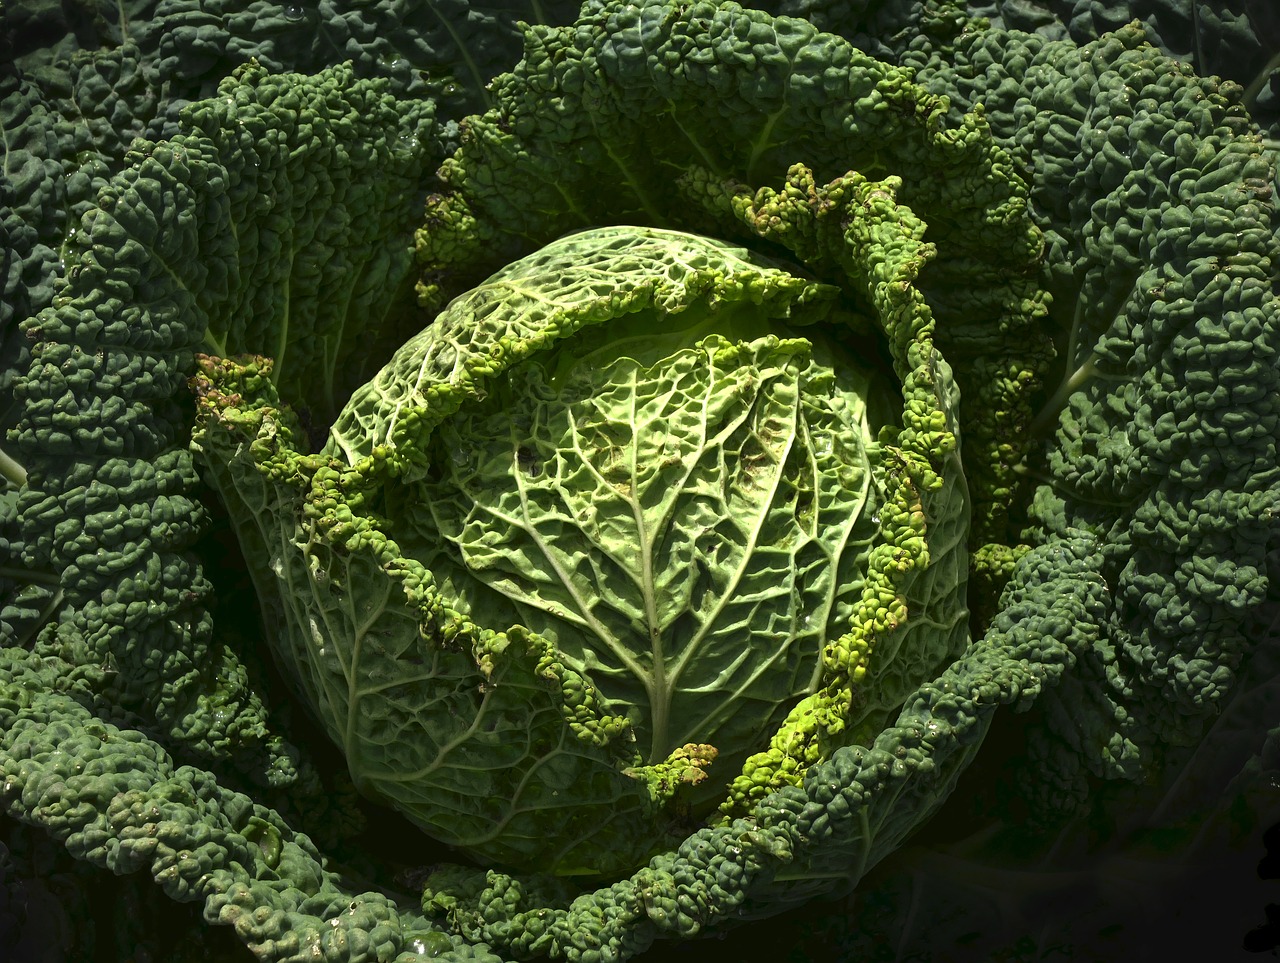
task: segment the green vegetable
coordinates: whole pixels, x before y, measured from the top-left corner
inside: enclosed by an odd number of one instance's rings
[[[365,78],[361,66],[287,75],[268,56],[278,21],[262,18],[264,61],[239,69],[212,98],[167,115],[126,94],[127,117],[178,116],[163,137],[106,157],[73,209],[6,208],[8,291],[37,281],[4,319],[6,422],[0,670],[0,806],[100,868],[156,880],[170,899],[198,902],[264,959],[556,958],[609,961],[857,888],[856,927],[883,917],[900,945],[927,951],[929,935],[877,910],[916,864],[932,873],[928,925],[943,935],[1000,860],[1060,863],[1085,840],[1121,851],[1153,826],[1165,851],[1192,850],[1199,825],[1238,841],[1268,809],[1277,754],[1264,720],[1278,684],[1273,553],[1279,512],[1276,165],[1233,83],[1198,77],[1128,26],[1084,44],[970,22],[955,3],[833,4],[812,12],[857,43],[735,4],[588,3],[574,26],[527,28],[524,60],[487,86],[486,109],[453,125],[422,77]],[[305,24],[329,38],[385,15],[374,3]],[[4,204],[50,182],[25,163],[3,168]],[[732,644],[788,665],[754,676]],[[15,127],[29,145],[47,128],[32,115]],[[726,406],[717,436],[701,404]],[[416,45],[412,16],[393,46]]]
[[[253,61],[273,74],[291,71],[310,73],[348,62],[356,78],[379,78],[403,97],[431,99],[433,113],[443,121],[484,106],[486,81],[519,57],[518,21],[560,23],[571,21],[579,6],[570,0],[500,0],[491,4],[435,0],[405,4],[300,0],[266,4],[253,0],[75,0],[74,4],[32,0],[0,6],[0,125],[4,158],[0,174],[0,375],[0,428],[10,429],[20,415],[11,401],[14,377],[29,365],[28,344],[18,325],[49,305],[75,251],[83,217],[96,205],[98,193],[121,171],[135,138],[164,142],[187,129],[181,113],[188,104],[218,96],[218,84],[240,66]]]
[[[893,403],[883,379],[841,344],[836,288],[808,281],[734,248],[687,234],[620,227],[573,234],[510,266],[453,303],[350,399],[317,457],[302,456],[265,375],[270,364],[206,363],[199,445],[229,504],[241,504],[265,550],[255,573],[261,596],[278,600],[277,651],[348,760],[356,785],[393,803],[431,834],[487,861],[568,875],[628,872],[723,800],[730,814],[834,748],[876,734],[904,696],[903,679],[933,676],[966,642],[962,554],[968,497],[947,419],[956,401],[949,370],[929,345],[929,312],[887,283],[910,276],[927,250],[911,240],[918,223],[889,204],[893,185],[862,183],[854,196],[866,224],[845,226],[849,238],[884,236],[861,249],[869,295],[902,355],[903,400]],[[806,745],[775,759],[766,749],[786,741]]]

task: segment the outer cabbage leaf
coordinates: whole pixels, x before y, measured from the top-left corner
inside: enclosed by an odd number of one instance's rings
[[[1144,782],[1177,765],[1217,715],[1259,643],[1245,628],[1267,589],[1265,558],[1280,519],[1280,471],[1274,455],[1280,427],[1276,281],[1279,264],[1275,163],[1241,105],[1238,86],[1197,76],[1148,44],[1140,28],[1128,27],[1083,48],[1020,33],[940,31],[905,54],[923,85],[952,93],[956,111],[980,97],[998,137],[1030,171],[1031,194],[1050,250],[1048,260],[1063,367],[1035,429],[1053,438],[1043,458],[1033,463],[1045,481],[1034,494],[1032,538],[1045,543],[1085,531],[1098,543],[1098,573],[1111,595],[1096,645],[1077,650],[1077,669],[1043,704],[1052,717],[1028,748],[1055,777],[1039,800],[1052,809],[1083,801],[1088,785],[1083,773]]]
[[[1151,43],[1170,56],[1190,64],[1197,74],[1234,81],[1244,88],[1244,102],[1257,122],[1276,136],[1280,117],[1280,10],[1265,0],[1236,0],[1227,4],[1199,0],[1189,3],[1174,0],[1135,0],[1125,3],[1101,3],[1096,0],[997,0],[963,5],[971,15],[990,17],[993,25],[1019,31],[1035,32],[1054,40],[1068,38],[1081,46],[1136,20],[1141,23]]]
[[[1280,129],[1280,11],[1270,0],[1233,0],[1224,3],[1205,0],[1129,0],[1125,2],[1090,0],[816,0],[775,0],[757,5],[773,13],[804,18],[823,30],[839,34],[881,59],[896,61],[904,47],[931,34],[942,34],[967,21],[972,29],[1037,34],[1050,41],[1068,40],[1081,47],[1132,23],[1139,23],[1149,42],[1170,57],[1188,64],[1200,77],[1218,77],[1240,84],[1244,103],[1256,122],[1269,134],[1274,148]]]
[[[10,403],[12,374],[27,367],[26,348],[18,323],[49,305],[80,222],[110,178],[126,166],[125,155],[136,137],[162,141],[181,131],[180,113],[188,103],[217,96],[218,84],[235,69],[253,60],[272,72],[314,72],[349,61],[357,78],[380,78],[402,96],[435,98],[439,115],[458,115],[485,105],[484,84],[519,57],[518,21],[561,23],[571,20],[579,4],[562,0],[534,3],[521,0],[483,4],[430,0],[367,3],[330,0],[266,4],[244,0],[78,0],[74,3],[13,2],[0,7],[0,123],[4,158],[0,170],[0,222],[6,238],[0,324],[0,427],[9,428],[17,416]]]
[[[207,515],[188,443],[192,404],[187,384],[200,345],[295,346],[290,362],[297,384],[334,384],[335,360],[323,347],[345,343],[344,372],[361,379],[353,347],[377,350],[374,340],[342,335],[348,320],[391,319],[409,273],[410,217],[401,200],[415,191],[431,146],[432,105],[391,99],[382,83],[356,81],[347,67],[306,78],[247,67],[223,86],[221,98],[188,109],[185,134],[161,145],[140,141],[67,246],[67,281],[53,304],[23,324],[32,361],[14,382],[21,417],[10,439],[27,472],[14,504],[17,539],[5,545],[21,563],[4,571],[28,586],[4,610],[6,626],[0,658],[0,800],[10,816],[46,831],[75,856],[118,874],[145,870],[173,899],[204,901],[206,918],[234,926],[245,942],[280,956],[309,949],[344,958],[353,943],[383,956],[416,946],[450,951],[455,943],[381,894],[351,892],[324,868],[314,844],[276,812],[236,790],[242,787],[325,833],[325,823],[349,824],[341,792],[331,799],[269,718],[255,653],[212,625],[213,589],[194,550]],[[317,333],[313,320],[287,337],[291,305],[323,305],[330,329]],[[266,322],[251,332],[239,326],[247,313]],[[331,257],[348,269],[337,275],[319,269]],[[306,256],[288,256],[304,237]]]
[[[190,551],[204,517],[187,442],[190,404],[184,397],[197,345],[290,346],[294,379],[281,382],[283,391],[305,382],[317,388],[317,411],[334,393],[333,353],[357,343],[347,319],[385,316],[395,306],[396,280],[407,276],[407,253],[394,239],[395,201],[411,185],[424,148],[415,135],[432,122],[428,104],[393,105],[378,87],[354,86],[348,70],[305,81],[270,78],[258,67],[227,84],[223,99],[188,112],[188,135],[161,145],[138,144],[131,168],[104,190],[66,254],[70,284],[53,305],[23,325],[32,346],[32,364],[14,388],[23,416],[10,437],[27,474],[15,503],[22,564],[40,582],[58,586],[50,621],[35,626],[35,651],[79,665],[79,672],[62,680],[127,711],[143,711],[188,750],[216,756],[222,743],[256,745],[264,741],[261,707],[232,651],[214,638],[207,609],[211,587]],[[328,248],[349,269],[336,277],[320,272],[317,254]],[[313,314],[302,337],[289,337],[292,307]],[[285,247],[306,237],[314,255],[295,259]],[[353,158],[341,144],[350,138],[371,146]],[[310,203],[319,188],[330,197],[325,209]],[[243,324],[247,315],[261,322],[252,333]]]

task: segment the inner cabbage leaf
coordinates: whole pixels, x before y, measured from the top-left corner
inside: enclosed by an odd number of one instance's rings
[[[876,436],[866,402],[879,378],[845,359],[838,370],[815,359],[810,340],[773,334],[737,342],[706,330],[719,327],[736,337],[769,327],[758,305],[736,301],[713,310],[702,303],[671,317],[648,311],[586,332],[514,370],[479,405],[467,406],[433,435],[432,474],[395,513],[412,533],[399,541],[435,574],[443,597],[469,617],[492,624],[521,624],[544,636],[632,721],[643,760],[656,765],[685,743],[710,743],[721,752],[714,771],[733,773],[802,695],[815,691],[821,679],[823,645],[846,630],[863,586],[862,558],[878,531],[872,516],[880,497],[867,453]],[[723,793],[722,779],[703,783]]]

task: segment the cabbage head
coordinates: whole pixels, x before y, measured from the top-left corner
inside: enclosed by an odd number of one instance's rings
[[[513,263],[454,301],[348,401],[317,455],[299,454],[286,412],[244,400],[269,384],[270,361],[205,362],[206,448],[228,451],[223,479],[262,548],[255,553],[263,597],[279,599],[273,640],[302,697],[343,751],[359,788],[394,805],[429,833],[488,863],[591,877],[629,871],[703,822],[731,817],[838,746],[871,740],[919,679],[934,678],[968,643],[965,597],[969,502],[958,450],[955,379],[931,339],[930,313],[908,281],[929,253],[916,218],[893,202],[892,186],[857,180],[848,186],[868,203],[860,224],[864,297],[854,300],[792,265],[696,234],[623,225],[572,233]],[[898,358],[881,366],[879,331],[895,331]]]
[[[966,947],[969,958],[1001,958],[1107,935],[1116,919],[1149,951],[1145,915],[1108,905],[1106,931],[1077,902],[1089,869],[1140,856],[1143,903],[1185,874],[1196,894],[1224,895],[1193,851],[1250,835],[1276,806],[1280,483],[1280,226],[1276,153],[1246,111],[1255,94],[1168,57],[1141,21],[1078,42],[993,26],[953,0],[864,4],[773,3],[810,20],[708,0],[586,0],[575,23],[521,27],[521,59],[484,40],[461,118],[448,73],[423,74],[440,33],[382,3],[332,19],[295,3],[280,17],[226,19],[270,42],[205,100],[155,113],[161,75],[129,68],[155,38],[75,60],[72,87],[33,72],[1,99],[18,124],[3,177],[13,311],[0,302],[0,555],[0,810],[72,858],[156,885],[271,960],[549,959],[602,963],[795,908],[824,917],[857,945],[834,956]],[[504,32],[506,3],[474,3],[445,25],[453,38]],[[103,916],[145,932],[150,918],[63,902],[87,943],[104,947]],[[58,103],[59,131],[111,133],[93,154],[50,153],[44,103]],[[744,929],[750,957],[794,954],[795,919]],[[164,16],[166,41],[216,50],[209,24]],[[339,51],[364,62],[302,74]],[[1187,910],[1222,928],[1217,903]],[[858,888],[834,915],[818,902]],[[16,889],[0,851],[0,896]],[[998,933],[979,939],[989,901]]]

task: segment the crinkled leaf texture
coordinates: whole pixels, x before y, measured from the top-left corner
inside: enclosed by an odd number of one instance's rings
[[[280,600],[278,654],[344,754],[359,787],[390,801],[434,835],[483,859],[545,872],[600,876],[632,869],[724,799],[727,788],[749,799],[780,776],[758,758],[781,725],[794,745],[785,757],[795,768],[879,727],[900,698],[900,678],[932,677],[967,641],[963,544],[969,509],[950,414],[956,402],[948,368],[929,344],[928,309],[889,316],[896,296],[884,298],[882,324],[916,329],[918,355],[896,399],[892,377],[857,361],[841,337],[836,288],[806,280],[740,248],[681,232],[619,226],[570,235],[515,263],[454,302],[350,400],[317,457],[291,450],[294,436],[259,363],[207,362],[199,440],[229,502],[240,501],[270,555],[257,565],[263,596]],[[862,213],[918,259],[929,251],[910,237],[915,221],[889,203]],[[930,431],[899,428],[922,412]]]
[[[464,273],[552,233],[611,216],[708,230],[708,196],[718,198],[757,235],[784,245],[826,281],[835,276],[808,219],[790,219],[785,205],[753,193],[776,148],[822,172],[836,165],[892,171],[938,247],[938,274],[919,278],[938,320],[939,342],[961,381],[960,427],[978,526],[992,541],[977,551],[994,587],[1007,583],[985,634],[940,677],[921,686],[867,751],[844,749],[808,770],[802,793],[784,789],[758,804],[747,822],[696,833],[678,850],[608,890],[569,899],[522,877],[440,877],[426,905],[464,932],[525,952],[552,949],[574,958],[601,946],[628,954],[662,933],[697,933],[705,921],[772,909],[819,888],[823,870],[850,880],[915,825],[977,744],[997,704],[1037,705],[1021,762],[1006,790],[1042,815],[1083,800],[1104,808],[1115,793],[1090,793],[1095,778],[1153,783],[1176,771],[1265,639],[1249,635],[1246,620],[1265,592],[1262,558],[1276,536],[1277,449],[1276,168],[1228,84],[1196,77],[1128,28],[1081,48],[929,14],[892,41],[929,94],[864,61],[841,77],[848,54],[821,35],[733,8],[690,4],[683,20],[665,5],[605,5],[597,30],[535,32],[521,68],[497,82],[502,107],[470,123],[462,148],[441,169],[450,190],[430,200],[419,244],[428,301]],[[1061,356],[1058,388],[1045,387],[1044,320],[1024,287],[996,287],[1009,313],[993,315],[991,289],[961,282],[1000,275],[984,264],[981,241],[1010,258],[1028,249],[1014,216],[988,219],[948,198],[951,187],[999,208],[998,179],[962,167],[960,152],[930,152],[911,136],[913,108],[931,131],[985,126],[1008,153],[989,167],[1026,176],[1033,218],[1046,239],[1045,268],[1020,267],[1056,299],[1048,321]],[[783,195],[794,203],[823,204],[811,182],[791,178]],[[1008,523],[1029,497],[1035,506],[1026,544]],[[826,99],[883,108],[844,115]],[[713,232],[736,237],[734,224],[718,220]]]
[[[263,802],[168,754],[151,723],[98,699],[84,684],[112,668],[89,646],[36,655],[6,646],[0,698],[4,807],[100,866],[152,875],[173,899],[204,900],[208,919],[231,925],[262,959],[360,960],[543,954],[574,960],[626,959],[662,938],[694,935],[847,887],[929,818],[993,725],[1007,736],[1029,730],[1003,792],[1032,808],[1092,802],[1104,826],[1123,780],[1159,787],[1190,754],[1224,759],[1201,734],[1252,671],[1268,671],[1256,650],[1276,637],[1249,632],[1277,522],[1276,170],[1229,84],[1194,76],[1128,27],[1083,46],[965,23],[951,3],[833,4],[832,30],[866,14],[860,46],[915,70],[885,67],[801,23],[708,4],[592,3],[574,29],[530,31],[524,65],[490,89],[494,111],[466,120],[420,234],[424,293],[436,306],[568,231],[599,224],[649,224],[764,245],[840,289],[868,316],[867,286],[850,285],[841,232],[851,167],[872,180],[854,207],[894,196],[919,216],[937,253],[918,274],[883,276],[887,292],[918,278],[960,390],[961,453],[982,539],[974,569],[1005,590],[984,634],[932,680],[896,679],[902,710],[865,743],[821,753],[829,730],[793,716],[761,755],[735,808],[627,876],[595,890],[492,869],[439,871],[430,881],[424,908],[455,932],[446,939],[412,904],[373,892]],[[296,256],[301,278],[328,277],[309,245],[273,247],[290,232],[287,218],[246,233],[271,213],[247,203],[231,231],[216,217],[183,218],[187,189],[241,203],[257,194],[252,162],[226,184],[160,150],[144,160],[137,220],[89,245],[76,311],[60,311],[48,388],[73,401],[45,405],[44,439],[75,455],[68,430],[92,415],[91,439],[184,445],[186,410],[155,389],[155,359],[197,349],[201,337],[178,323],[248,277],[294,278],[272,264]],[[139,476],[100,465],[86,494],[128,493],[101,514],[27,513],[41,557],[81,552],[74,538],[107,522],[140,537],[110,559],[116,572],[188,539],[190,470],[182,454],[134,461]],[[122,614],[97,641],[129,639],[123,616],[181,630],[206,584],[172,563],[159,599],[94,596]],[[240,100],[197,108],[224,112],[227,158],[308,164],[310,153],[279,149],[301,114],[282,100],[279,122],[240,132],[235,118],[259,108]],[[3,228],[15,243],[7,287],[31,286],[30,310],[51,299],[52,251],[6,209]],[[56,583],[9,601],[3,631],[22,636],[61,601]],[[264,207],[287,195],[307,219],[348,209],[291,188],[321,183],[296,170],[261,192]],[[1240,777],[1267,796],[1276,750],[1250,710],[1239,726],[1261,761]],[[256,246],[244,265],[265,273],[219,275],[207,252],[234,238]],[[98,338],[121,336],[110,357],[139,357],[95,394]],[[1027,544],[1019,544],[1019,484],[1040,487]],[[216,698],[189,733],[203,740],[206,720],[253,720]],[[1049,371],[1043,287],[1050,288],[1060,371]],[[203,652],[172,661],[161,659],[193,681],[212,667]],[[183,34],[197,50],[211,35],[194,9]],[[79,460],[41,483],[75,492]],[[1058,383],[1039,421],[1031,403],[1049,375]],[[915,337],[906,324],[893,357],[900,365]],[[171,415],[185,426],[173,435],[148,430]],[[359,382],[343,354],[317,351]],[[243,300],[242,320],[276,297]],[[997,793],[996,818],[1016,811]],[[224,348],[275,351],[268,341]],[[148,663],[146,643],[123,648]],[[921,408],[909,430],[929,430]]]
[[[1073,669],[1040,705],[1049,722],[1028,735],[1028,751],[1048,775],[1038,801],[1048,809],[1085,805],[1090,776],[1142,783],[1181,766],[1231,696],[1262,642],[1246,628],[1267,590],[1266,558],[1280,520],[1280,384],[1277,276],[1280,271],[1280,216],[1276,208],[1277,161],[1249,119],[1235,83],[1200,77],[1155,49],[1142,29],[1133,24],[1082,48],[1032,34],[940,30],[934,47],[918,43],[903,55],[926,88],[948,91],[956,111],[980,99],[1000,140],[1029,172],[1031,196],[1045,225],[1054,324],[1061,332],[1062,372],[1037,427],[1053,439],[1035,466],[1046,478],[1033,494],[1031,539],[1048,544],[1086,534],[1096,540],[1096,572],[1107,594],[1097,617],[1097,642],[1072,648]]]
[[[346,959],[351,947],[384,959],[416,946],[450,952],[458,941],[380,893],[354,891],[329,869],[312,839],[286,820],[305,808],[327,823],[347,820],[270,716],[254,650],[240,648],[211,619],[213,587],[193,549],[207,516],[189,441],[193,404],[187,385],[200,346],[252,350],[289,343],[294,381],[282,380],[281,390],[361,382],[359,355],[373,343],[349,332],[374,318],[391,327],[410,267],[404,195],[413,193],[432,147],[433,105],[392,99],[385,83],[358,80],[342,66],[311,77],[276,75],[250,65],[222,84],[221,97],[188,107],[181,134],[162,144],[138,141],[65,247],[67,278],[51,305],[22,324],[31,362],[13,381],[20,416],[9,440],[27,471],[3,545],[26,586],[0,608],[0,802],[9,816],[45,830],[74,856],[116,873],[148,872],[170,899],[203,902],[206,919],[233,926],[245,943],[277,957],[314,952]],[[308,325],[295,324],[302,304],[313,308]],[[333,369],[338,345],[345,345],[342,371]],[[318,266],[336,260],[345,270],[330,274]],[[307,401],[323,407],[324,387]]]

